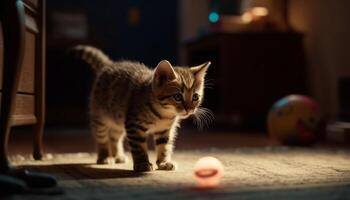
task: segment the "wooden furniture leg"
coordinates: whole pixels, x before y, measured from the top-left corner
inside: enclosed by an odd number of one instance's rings
[[[36,94],[35,101],[35,115],[37,119],[37,123],[33,126],[33,142],[34,146],[33,152],[33,156],[35,160],[41,160],[43,155],[42,151],[43,147],[42,140],[44,128],[45,118],[45,60],[45,56],[46,58],[45,51],[46,46],[45,43],[46,38],[45,31],[45,24],[46,14],[45,9],[46,5],[44,0],[41,5],[41,14],[39,22],[39,27],[41,27],[41,30],[39,34],[40,43],[37,47],[40,53],[36,53],[36,63],[37,61],[35,72],[35,90]]]

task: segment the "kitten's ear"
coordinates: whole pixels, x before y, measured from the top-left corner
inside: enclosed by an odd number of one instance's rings
[[[191,71],[197,79],[204,79],[205,76],[208,68],[211,63],[210,61],[207,62],[197,66],[193,67],[190,68]]]
[[[161,60],[163,61],[160,61],[156,68],[155,68],[153,77],[153,81],[157,86],[176,79],[176,74],[171,64],[166,60]]]

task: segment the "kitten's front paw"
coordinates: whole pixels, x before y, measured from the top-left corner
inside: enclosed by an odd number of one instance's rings
[[[151,163],[147,162],[142,162],[144,163],[135,163],[134,166],[134,171],[137,172],[148,172],[153,170],[153,167]]]
[[[116,156],[115,159],[115,163],[118,164],[126,163],[127,161],[127,157],[124,155],[120,155],[122,156]]]
[[[109,164],[108,159],[109,158],[98,158],[96,163],[99,164]]]
[[[172,162],[168,161],[169,162],[162,162],[158,163],[158,170],[164,170],[169,171],[176,170],[176,164]]]

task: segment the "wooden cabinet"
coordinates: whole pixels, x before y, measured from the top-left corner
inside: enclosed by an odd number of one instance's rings
[[[187,43],[186,47],[188,64],[192,65],[211,60],[213,65],[209,67],[208,77],[208,81],[213,83],[213,89],[206,90],[205,105],[213,110],[218,123],[241,126],[249,128],[264,128],[267,113],[270,107],[275,101],[284,96],[293,93],[299,93],[303,94],[307,93],[306,84],[306,72],[302,40],[302,35],[294,32],[258,32],[254,33],[219,33],[208,35]]]
[[[32,125],[34,133],[34,156],[37,160],[41,158],[41,142],[44,123],[45,93],[45,0],[31,0],[15,1],[7,0],[0,3],[0,6],[3,6],[2,11],[0,27],[0,102],[1,113],[5,116],[0,117],[1,132],[0,135],[8,134],[8,127],[22,125]],[[6,140],[7,136],[1,136],[1,144],[5,149],[1,152],[6,152]],[[10,118],[5,117],[10,115],[11,111],[2,108],[4,107],[14,108]],[[6,11],[6,5],[11,9],[16,9],[11,11]],[[12,52],[7,54],[7,58],[4,57],[4,52]],[[22,60],[21,65],[16,64]],[[18,61],[11,62],[10,59]],[[16,48],[21,50],[12,50]],[[2,159],[4,155],[0,155]],[[8,61],[4,62],[5,58]],[[18,84],[17,88],[14,87]]]
[[[43,9],[43,1],[35,0],[24,0],[25,16],[25,39],[23,61],[22,68],[20,74],[19,82],[16,99],[16,104],[13,118],[12,125],[18,125],[35,124],[37,120],[36,106],[42,106],[40,105],[36,105],[37,98],[43,98],[44,68],[43,63],[44,49]],[[2,77],[6,75],[3,73],[3,39],[2,30],[0,32],[0,96],[2,89]],[[7,27],[1,27],[1,29],[5,28]],[[1,104],[1,97],[0,102]]]

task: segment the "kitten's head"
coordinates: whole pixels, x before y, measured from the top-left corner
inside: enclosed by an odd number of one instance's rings
[[[159,65],[155,68],[152,83],[153,92],[163,107],[172,110],[175,114],[181,118],[186,118],[197,111],[202,102],[204,93],[204,87],[206,71],[211,63],[209,62],[202,64],[198,66],[188,68],[184,67],[173,67],[168,61],[164,60],[157,64]]]

